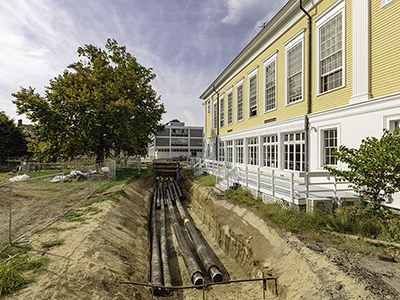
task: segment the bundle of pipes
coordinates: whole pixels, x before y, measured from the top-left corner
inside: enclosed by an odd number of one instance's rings
[[[166,190],[168,208],[169,208],[173,224],[174,232],[178,242],[181,252],[183,258],[191,280],[194,285],[201,285],[205,282],[200,268],[185,239],[178,221],[173,205],[170,194],[169,189]]]
[[[167,287],[172,287],[172,281],[169,269],[168,260],[166,230],[166,222],[165,207],[167,204],[171,215],[173,229],[186,266],[193,285],[202,285],[204,281],[203,275],[197,262],[184,236],[175,211],[172,201],[176,203],[179,213],[191,240],[201,261],[211,278],[213,282],[221,282],[223,277],[212,257],[208,252],[205,246],[188,217],[180,201],[183,200],[183,195],[176,181],[172,179],[167,180],[157,181],[156,187],[154,193],[154,201],[152,213],[153,217],[152,222],[153,241],[152,272],[152,279],[153,285],[162,286],[162,275],[164,275],[164,285],[166,289],[155,290],[155,294],[170,293]],[[155,212],[156,208],[161,208],[161,261],[160,259],[156,229]],[[162,262],[162,274],[161,272],[161,267],[160,261]]]
[[[220,282],[224,279],[216,264],[214,260],[209,253],[206,248],[206,247],[198,235],[195,229],[187,215],[179,199],[176,199],[176,205],[180,214],[181,218],[184,222],[187,231],[190,237],[198,255],[204,267],[207,271],[211,278],[213,282]]]

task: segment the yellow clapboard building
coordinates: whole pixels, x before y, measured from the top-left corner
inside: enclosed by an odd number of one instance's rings
[[[246,175],[248,187],[251,176],[255,176],[252,187],[255,191],[282,198],[299,205],[305,204],[310,192],[299,187],[296,194],[295,189],[277,194],[273,187],[275,174],[290,180],[289,185],[303,185],[311,180],[304,174],[323,173],[325,165],[343,167],[336,159],[332,152],[340,145],[358,147],[362,139],[368,136],[380,137],[384,128],[392,130],[399,125],[400,116],[400,0],[303,0],[290,0],[285,5],[206,89],[200,96],[205,108],[205,126],[204,157],[210,162],[220,162],[230,172],[243,173],[240,179],[243,183]],[[272,183],[266,184],[260,178],[267,173]],[[388,205],[400,208],[400,199],[396,200]]]

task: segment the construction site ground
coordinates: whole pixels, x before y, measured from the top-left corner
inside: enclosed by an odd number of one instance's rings
[[[96,195],[88,201],[115,193],[120,195],[120,202],[106,201],[92,204],[96,209],[87,210],[83,222],[69,222],[64,218],[60,218],[38,231],[25,238],[32,241],[30,254],[32,258],[47,257],[51,259],[46,272],[33,283],[13,295],[7,295],[4,299],[140,299],[153,299],[149,288],[119,283],[128,282],[150,283],[150,238],[149,227],[150,205],[154,183],[152,177],[138,179],[125,187],[117,186]],[[400,269],[397,263],[382,261],[376,257],[341,251],[329,245],[318,244],[274,228],[267,224],[257,214],[244,207],[237,206],[223,198],[223,194],[213,188],[206,188],[216,195],[219,200],[211,205],[215,216],[224,216],[225,228],[240,228],[241,232],[249,235],[243,237],[251,246],[251,255],[257,257],[257,262],[263,265],[266,275],[278,276],[278,297],[268,291],[265,299],[400,299]],[[194,203],[184,200],[184,204],[211,252],[218,261],[225,280],[243,279],[257,277],[245,268],[221,247],[221,243],[203,219],[197,216]],[[153,297],[161,299],[204,299],[220,300],[227,299],[263,299],[262,282],[255,282],[209,287],[205,289],[192,289],[176,291],[169,297]],[[170,263],[174,286],[191,286],[181,255],[168,226],[170,245]],[[264,227],[275,237],[279,249],[265,242]],[[41,247],[41,243],[51,241],[55,239],[64,239],[64,244],[46,249]],[[271,267],[265,266],[267,261]]]

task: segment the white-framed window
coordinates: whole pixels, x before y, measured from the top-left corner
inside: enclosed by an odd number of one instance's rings
[[[345,9],[344,11],[345,5],[344,1],[338,1],[322,14],[316,18],[317,47],[316,51],[317,57],[317,94],[321,94],[345,86],[345,26]]]
[[[237,115],[237,119],[236,121],[238,122],[243,120],[243,110],[244,112],[243,105],[243,78],[242,78],[237,82],[236,83],[236,101],[237,101],[236,105]]]
[[[263,166],[268,167],[274,168],[278,168],[278,145],[279,147],[278,139],[278,135],[274,134],[276,135],[272,135],[263,137]]]
[[[257,67],[252,70],[252,71],[248,73],[248,79],[249,93],[248,97],[249,101],[248,100],[249,110],[249,118],[256,116],[257,116],[258,112],[258,78],[257,74],[258,66]]]
[[[391,3],[395,1],[396,0],[381,0],[381,8],[382,8]]]
[[[394,131],[394,130],[399,129],[400,125],[400,120],[391,120],[389,124],[389,130],[392,134]]]
[[[276,60],[277,54],[276,56],[277,51],[276,51],[263,61],[264,65],[264,112],[270,111],[276,109],[276,81],[277,83],[276,76]]]
[[[400,114],[392,114],[390,115],[384,116],[384,120],[383,118],[384,124],[384,128],[388,129],[391,132],[389,133],[394,133],[392,132],[400,127]]]
[[[220,109],[220,118],[219,120],[220,124],[220,128],[224,127],[225,119],[224,121],[225,113],[225,109],[224,111],[225,105],[224,100],[226,95],[222,94],[219,99]]]
[[[247,164],[250,165],[258,165],[258,149],[259,147],[258,142],[258,138],[256,137],[252,137],[254,138],[248,138],[247,141]]]
[[[224,142],[222,141],[220,141],[218,147],[219,157],[219,161],[225,161],[225,153]]]
[[[214,101],[213,106],[213,129],[216,130],[217,128],[217,115],[218,111],[217,106],[217,101]]]
[[[211,100],[208,100],[207,103],[207,115],[210,115],[211,113]]]
[[[227,91],[227,124],[230,125],[233,123],[233,94],[232,89],[231,89]]]
[[[303,132],[284,134],[284,139],[283,143],[284,147],[284,170],[301,171],[305,171],[305,133]]]
[[[337,165],[337,160],[335,154],[334,156],[334,152],[337,148],[337,128],[333,128],[331,129],[321,130],[322,135],[321,140],[322,138],[322,149],[323,165]]]
[[[237,152],[235,153],[236,159],[236,163],[240,163],[243,164],[244,160],[244,143],[243,139],[240,139],[236,140],[235,150]]]
[[[231,140],[226,142],[227,150],[227,157],[226,161],[232,163],[233,161],[233,141]]]
[[[286,88],[285,92],[286,98],[286,106],[303,100],[304,81],[303,77],[304,69],[304,29],[303,29],[284,44],[285,48],[286,68]]]

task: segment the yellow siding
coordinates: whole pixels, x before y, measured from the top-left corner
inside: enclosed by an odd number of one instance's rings
[[[373,98],[395,93],[400,92],[400,28],[398,24],[400,16],[400,1],[398,0],[381,9],[381,1],[371,1],[371,88],[371,93]]]
[[[303,29],[307,29],[307,18],[303,17],[302,19],[291,27],[249,64],[241,70],[224,86],[217,91],[221,94],[225,92],[225,123],[224,127],[219,129],[219,135],[224,134],[231,130],[235,132],[240,130],[257,126],[263,125],[265,120],[274,118],[278,121],[305,115],[307,110],[308,66],[308,31],[304,30],[304,63],[303,76],[304,80],[303,93],[303,101],[290,105],[286,106],[285,101],[286,78],[285,75],[285,48],[284,43],[294,36]],[[312,90],[312,112],[316,112],[348,104],[352,94],[352,23],[351,19],[352,9],[352,1],[346,1],[345,14],[345,18],[346,22],[345,27],[345,86],[318,96],[316,94],[316,25],[314,21],[312,23]],[[264,78],[263,74],[264,70],[263,60],[275,51],[277,51],[277,109],[270,112],[264,113],[264,86],[263,82]],[[258,116],[248,119],[248,72],[258,65]],[[243,85],[243,94],[244,120],[240,122],[236,122],[237,107],[236,106],[236,82],[244,76]],[[233,124],[227,126],[227,102],[226,91],[233,86]],[[319,15],[337,1],[335,0],[324,0],[309,13],[313,19]],[[212,127],[212,119],[208,125]],[[212,99],[217,99],[215,94]]]
[[[316,62],[316,26],[313,22],[313,38],[314,44],[312,48],[313,63],[312,70],[312,75],[313,79],[312,84],[312,112],[317,112],[348,104],[352,95],[352,16],[352,1],[346,1],[345,10],[345,44],[345,86],[341,88],[324,93],[317,96]],[[322,1],[321,5],[319,5],[316,11],[323,12],[336,1]]]

